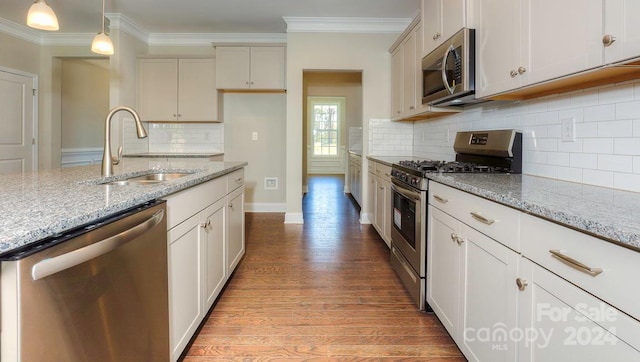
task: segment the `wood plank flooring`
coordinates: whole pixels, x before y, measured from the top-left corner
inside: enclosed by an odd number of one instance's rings
[[[341,176],[313,176],[309,178],[309,191],[303,200],[304,225],[284,225],[284,214],[246,213],[246,255],[183,358],[188,362],[217,361],[438,361],[466,361],[435,315],[419,312],[389,264],[389,249],[371,226],[358,223],[359,211],[355,202],[343,193],[343,181]]]

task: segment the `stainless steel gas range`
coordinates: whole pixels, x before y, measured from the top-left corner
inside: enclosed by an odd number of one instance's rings
[[[393,164],[391,173],[392,187],[392,211],[393,215],[391,235],[391,264],[421,311],[430,309],[426,302],[426,265],[427,206],[429,179],[429,174],[447,173],[522,173],[522,134],[513,130],[493,130],[491,131],[457,132],[454,144],[456,155],[456,161],[422,160],[410,159]]]

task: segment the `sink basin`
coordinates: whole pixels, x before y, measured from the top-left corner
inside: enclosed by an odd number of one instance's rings
[[[138,176],[126,179],[130,181],[153,182],[157,182],[168,181],[180,178],[191,174],[189,173],[154,173],[145,175]]]
[[[135,184],[140,185],[151,185],[173,180],[186,176],[190,175],[191,173],[174,172],[176,173],[152,173],[144,175],[131,177],[126,179],[107,182],[102,185],[110,185],[123,186]]]

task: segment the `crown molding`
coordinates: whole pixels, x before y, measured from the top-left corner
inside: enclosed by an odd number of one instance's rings
[[[287,38],[286,34],[274,33],[172,33],[153,33],[149,35],[148,46],[211,46],[212,44],[241,43],[286,43]]]
[[[413,19],[409,18],[364,18],[342,17],[282,17],[287,24],[287,32],[328,32],[351,33],[399,33],[403,32]]]
[[[18,24],[8,20],[0,17],[0,32],[34,43],[39,45],[43,45],[41,32],[38,31],[21,24]]]
[[[122,14],[118,13],[106,13],[105,16],[109,19],[111,28],[126,32],[141,41],[145,43],[149,43],[149,33],[132,20],[126,16]]]

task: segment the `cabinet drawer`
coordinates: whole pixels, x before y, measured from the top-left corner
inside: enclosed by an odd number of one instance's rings
[[[375,174],[380,177],[388,181],[390,181],[391,169],[391,167],[387,165],[380,163],[376,163],[375,166]]]
[[[429,182],[429,204],[430,204],[454,217],[473,228],[487,235],[506,246],[516,251],[519,251],[519,238],[520,218],[521,212],[499,204],[435,182]]]
[[[244,184],[244,168],[235,171],[227,175],[227,193],[228,193],[236,189]]]
[[[637,301],[640,297],[640,290],[635,287],[637,277],[640,273],[640,253],[554,223],[542,219],[534,216],[523,214],[521,222],[521,240],[522,252],[524,256],[597,297],[607,302],[635,318],[640,320],[640,305]],[[572,264],[571,259],[582,264],[586,267],[602,269],[601,273],[597,274],[588,272],[576,264]],[[559,257],[552,254],[551,249],[561,254]],[[562,256],[570,258],[563,261]]]
[[[184,190],[166,197],[167,203],[167,227],[169,231],[172,228],[219,199],[223,197],[227,194],[227,182],[225,177],[220,177],[204,183]]]

